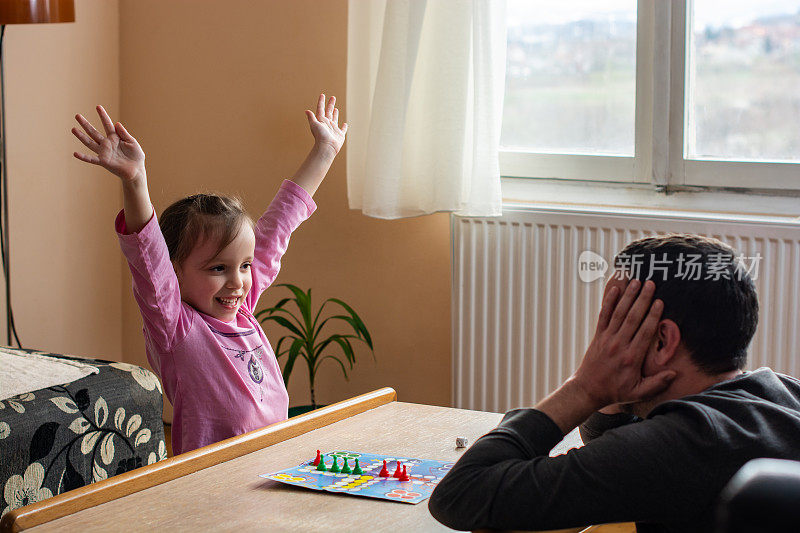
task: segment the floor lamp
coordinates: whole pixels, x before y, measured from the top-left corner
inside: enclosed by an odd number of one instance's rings
[[[15,329],[11,304],[10,262],[8,180],[6,157],[7,140],[6,129],[5,94],[5,82],[3,41],[6,25],[13,24],[58,23],[75,21],[74,0],[0,0],[0,150],[1,154],[0,181],[0,193],[2,197],[0,223],[0,250],[5,281],[6,312],[7,322],[7,345],[12,346],[12,331],[17,344],[21,349],[21,344]]]

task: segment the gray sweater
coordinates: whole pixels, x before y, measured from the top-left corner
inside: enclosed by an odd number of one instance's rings
[[[698,394],[659,404],[645,419],[633,424],[629,417],[594,415],[581,429],[584,437],[595,437],[584,446],[559,457],[548,458],[548,453],[564,436],[551,418],[534,408],[508,411],[498,427],[476,441],[435,489],[428,506],[432,514],[439,522],[456,529],[555,529],[603,523],[637,521],[638,532],[713,532],[714,506],[723,487],[741,466],[752,458],[767,457],[800,460],[800,380],[762,368],[718,384]]]

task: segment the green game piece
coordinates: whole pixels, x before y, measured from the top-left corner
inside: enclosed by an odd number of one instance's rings
[[[363,473],[362,469],[360,467],[358,458],[355,459],[355,464],[353,469],[352,472],[354,475],[362,475]]]
[[[329,471],[333,473],[339,473],[340,469],[337,463],[337,458],[334,454],[333,459],[333,463],[330,468]]]
[[[316,470],[321,471],[327,471],[324,460],[324,455],[321,455],[320,461],[316,468]],[[334,457],[334,461],[335,463],[335,459]]]
[[[348,464],[348,462],[347,457],[343,458],[343,463],[344,463],[341,469],[341,473],[346,474],[347,474],[351,473],[351,470]]]

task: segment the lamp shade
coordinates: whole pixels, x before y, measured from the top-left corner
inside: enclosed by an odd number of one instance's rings
[[[74,0],[0,0],[0,24],[58,23],[75,21]]]

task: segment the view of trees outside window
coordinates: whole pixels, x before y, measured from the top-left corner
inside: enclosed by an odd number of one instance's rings
[[[596,1],[589,0],[554,2],[547,0],[509,0],[507,4],[508,43],[506,84],[501,146],[507,149],[521,149],[536,152],[634,156],[634,141],[637,1],[633,0]]]
[[[717,0],[694,0],[690,44],[693,48],[693,61],[689,67],[688,124],[686,135],[686,157],[693,159],[712,159],[794,161],[800,160],[800,1],[774,0],[749,1]]]
[[[506,149],[551,153],[633,156],[634,138],[637,0],[565,0],[557,3],[546,0],[507,0],[508,43],[506,85],[501,144]],[[800,0],[696,0],[690,2],[689,53],[687,70],[685,156],[690,159],[800,161]]]

